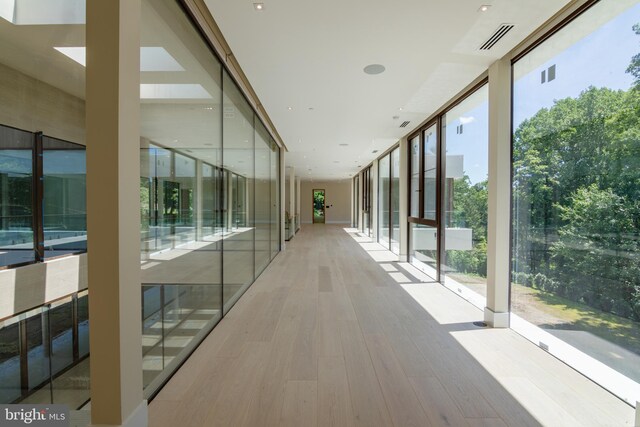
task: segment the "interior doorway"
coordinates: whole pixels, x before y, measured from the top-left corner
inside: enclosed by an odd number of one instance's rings
[[[325,189],[313,189],[313,224],[320,223],[325,223]]]

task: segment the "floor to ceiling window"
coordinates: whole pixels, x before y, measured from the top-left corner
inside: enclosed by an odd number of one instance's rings
[[[585,373],[611,389],[611,383],[640,382],[640,191],[640,24],[640,4],[636,1],[601,0],[513,64],[513,223],[511,304],[512,308],[512,326],[568,362],[591,367]],[[611,390],[625,399],[619,390]]]
[[[378,237],[378,242],[389,250],[390,244],[389,240],[390,236],[390,163],[390,154],[387,154],[378,161]]]
[[[426,273],[434,280],[439,280],[439,250],[440,246],[438,213],[440,191],[438,186],[440,171],[440,149],[438,141],[438,119],[409,138],[409,150],[410,180],[409,197],[410,215],[408,219],[409,223],[409,256],[410,262]]]
[[[362,219],[363,217],[361,228],[362,232],[368,236],[372,235],[371,229],[372,219],[372,195],[373,179],[371,171],[371,165],[363,171],[362,176],[363,185],[362,204]]]
[[[484,309],[486,297],[487,249],[488,146],[488,88],[485,84],[446,112],[443,121],[445,125],[442,137],[442,145],[445,153],[444,178],[444,198],[442,214],[442,225],[444,244],[444,254],[441,267],[441,281],[457,288],[461,285],[468,288],[478,295],[478,304]]]
[[[399,253],[400,240],[399,221],[399,210],[400,202],[399,198],[400,160],[400,152],[399,148],[395,148],[390,152],[378,161],[378,242],[395,253]]]

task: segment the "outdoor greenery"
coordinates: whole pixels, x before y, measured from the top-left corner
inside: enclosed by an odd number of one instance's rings
[[[635,77],[635,86],[628,90],[588,87],[577,97],[556,100],[551,108],[544,108],[520,124],[514,132],[513,149],[513,282],[530,287],[613,314],[640,321],[640,54],[633,57],[626,71]],[[473,228],[474,249],[470,251],[453,251],[447,254],[447,265],[461,272],[486,276],[486,228],[487,186],[485,181],[473,186],[467,177],[454,181],[453,224]],[[640,25],[635,25],[633,30],[640,36]]]

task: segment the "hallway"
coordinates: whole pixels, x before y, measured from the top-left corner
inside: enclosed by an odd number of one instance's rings
[[[149,425],[153,427],[196,426],[514,426],[633,426],[634,409],[512,331],[476,327],[472,322],[482,320],[482,312],[437,283],[419,282],[426,278],[376,244],[349,229],[328,225],[306,225],[262,274],[149,405]]]

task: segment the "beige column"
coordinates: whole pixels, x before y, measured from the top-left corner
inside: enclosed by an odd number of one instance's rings
[[[139,188],[140,170],[139,93],[140,0],[88,0],[87,5],[86,127],[87,141],[87,212],[89,244],[88,264],[91,370],[91,416],[93,426],[145,426],[147,422],[147,405],[143,398],[141,346],[140,234],[139,213],[140,199]]]
[[[510,152],[511,142],[511,65],[509,60],[502,59],[491,65],[489,69],[489,166],[488,189],[488,236],[487,259],[487,305],[484,312],[485,322],[494,327],[509,327],[510,225],[511,169],[511,156]]]
[[[400,177],[399,182],[399,213],[400,243],[400,259],[405,261],[408,254],[408,224],[407,220],[408,216],[408,191],[409,183],[407,179],[408,173],[408,142],[406,138],[401,140],[399,145],[400,165],[400,169],[399,173]]]
[[[298,224],[301,224],[301,212],[300,208],[301,204],[300,200],[301,196],[300,191],[301,193],[301,181],[299,177],[296,177],[295,194],[295,198],[296,210],[295,210],[298,220]]]

